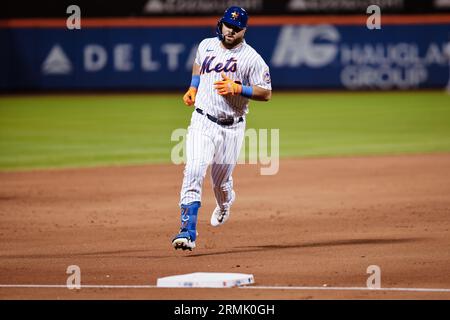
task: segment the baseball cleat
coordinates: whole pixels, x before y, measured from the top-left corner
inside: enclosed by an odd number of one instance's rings
[[[193,251],[191,250],[195,248],[195,241],[191,241],[190,239],[184,238],[177,238],[179,239],[174,239],[172,243],[173,246],[176,250],[181,249],[184,251],[184,250],[188,250]]]
[[[172,245],[177,251],[177,249],[188,250],[193,251],[191,250],[195,248],[195,241],[192,241],[188,231],[185,230],[181,230],[179,234],[172,240]]]
[[[230,215],[230,207],[233,202],[234,202],[235,198],[235,193],[236,192],[232,191],[232,196],[229,207],[228,208],[222,209],[218,206],[217,205],[211,216],[211,220],[210,221],[211,225],[215,227],[223,224],[229,219]]]

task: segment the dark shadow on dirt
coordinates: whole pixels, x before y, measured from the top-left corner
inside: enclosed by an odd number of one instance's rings
[[[319,242],[315,242],[309,243],[305,242],[286,244],[274,244],[236,247],[235,249],[224,251],[206,253],[192,254],[186,257],[194,257],[218,255],[232,254],[248,252],[265,251],[277,250],[292,249],[296,249],[320,247],[348,246],[357,245],[384,245],[404,243],[422,241],[426,238],[402,238],[400,239],[353,239],[339,240]]]

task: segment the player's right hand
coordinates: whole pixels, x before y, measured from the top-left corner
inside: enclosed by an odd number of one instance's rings
[[[195,87],[190,87],[183,97],[183,99],[184,103],[188,106],[192,106],[195,102],[195,101],[197,90]]]

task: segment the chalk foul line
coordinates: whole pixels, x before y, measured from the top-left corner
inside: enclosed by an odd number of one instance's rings
[[[238,289],[263,290],[296,290],[300,291],[305,290],[323,290],[346,291],[388,291],[411,292],[442,292],[450,293],[450,289],[444,288],[397,288],[393,287],[389,288],[348,287],[312,286],[242,286]],[[96,289],[152,289],[156,288],[161,289],[167,289],[169,288],[158,287],[155,285],[81,285],[79,289],[89,289],[87,288]],[[65,285],[39,284],[0,284],[0,288],[57,288],[76,289],[76,288]],[[218,289],[216,288],[207,288],[210,289]],[[179,287],[179,289],[184,287]]]
[[[449,292],[450,294],[450,289],[444,288],[394,288],[380,288],[358,287],[343,287],[313,286],[247,286],[239,288],[246,289],[274,290],[330,290],[341,291],[339,290],[346,291],[344,290],[351,291],[393,291],[416,292]]]

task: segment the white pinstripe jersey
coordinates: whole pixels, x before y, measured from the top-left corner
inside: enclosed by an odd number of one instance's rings
[[[214,82],[222,80],[221,72],[223,72],[232,80],[239,81],[245,86],[255,85],[265,89],[271,90],[271,82],[269,68],[260,55],[249,45],[244,41],[236,47],[231,49],[224,48],[218,38],[214,37],[205,39],[200,43],[196,54],[195,63],[200,66],[200,82],[196,97],[195,106],[204,110],[208,113],[216,117],[223,116],[231,116],[236,117],[244,115],[248,112],[248,105],[249,99],[240,95],[234,96],[230,95],[224,96],[219,95],[214,87]]]

